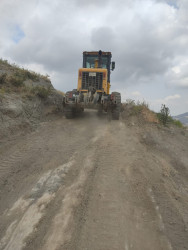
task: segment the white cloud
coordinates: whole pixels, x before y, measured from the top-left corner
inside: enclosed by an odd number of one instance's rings
[[[188,16],[188,0],[119,0],[115,1],[109,0],[100,1],[72,0],[32,0],[28,1],[22,0],[1,0],[0,3],[0,50],[1,56],[21,65],[42,71],[50,75],[55,87],[65,91],[75,88],[77,83],[77,69],[82,66],[82,51],[87,50],[105,50],[112,51],[113,58],[116,62],[116,69],[112,75],[112,83],[113,89],[118,88],[124,94],[124,89],[137,98],[140,96],[137,91],[143,95],[143,91],[136,88],[129,91],[132,86],[155,83],[155,87],[149,91],[152,99],[161,99],[161,93],[158,89],[158,84],[162,82],[171,90],[170,95],[174,96],[183,87],[185,91],[188,91],[188,52],[187,48],[188,40],[187,30]],[[21,37],[16,32],[16,27],[20,31]],[[186,103],[182,101],[182,108]]]
[[[167,74],[167,80],[168,84],[179,87],[183,87],[184,88],[188,87],[188,62],[187,58],[185,58],[181,56],[176,58],[176,65],[169,70]]]
[[[131,93],[133,97],[134,96],[138,96],[136,97],[141,96],[141,93],[139,91],[135,91]]]
[[[175,95],[165,97],[164,100],[168,102],[169,100],[173,100],[178,99],[181,97],[179,94],[175,94]]]
[[[173,102],[177,100],[175,99],[179,99],[182,97],[178,94],[174,94],[176,95],[166,96],[166,97],[154,100],[153,103],[157,103],[161,104],[165,103],[163,104],[168,104],[169,102]]]

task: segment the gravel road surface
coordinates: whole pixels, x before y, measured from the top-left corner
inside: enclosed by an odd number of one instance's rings
[[[188,249],[188,141],[186,135],[158,129],[154,126],[138,126],[129,124],[121,120],[109,122],[105,116],[99,119],[94,111],[86,111],[83,117],[70,120],[63,118],[43,123],[33,132],[21,137],[16,137],[0,144],[0,249],[9,250],[95,250],[169,250],[173,249],[178,250]]]

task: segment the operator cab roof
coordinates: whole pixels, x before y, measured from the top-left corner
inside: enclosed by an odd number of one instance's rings
[[[99,51],[89,51],[91,52],[87,51],[84,51],[83,54],[86,55],[98,55],[99,53]],[[102,50],[102,55],[111,55],[111,52],[103,52]]]

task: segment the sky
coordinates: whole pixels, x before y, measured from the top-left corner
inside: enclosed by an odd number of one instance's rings
[[[55,88],[65,92],[77,88],[77,80],[78,70],[82,65],[82,51],[112,51],[112,60],[116,62],[116,68],[111,75],[111,91],[117,91],[121,92],[123,102],[129,99],[148,103],[150,108],[156,112],[160,111],[161,104],[165,104],[170,109],[171,115],[177,115],[188,111],[188,0],[83,0],[0,0],[0,57],[41,74],[46,74],[50,76],[51,81]]]

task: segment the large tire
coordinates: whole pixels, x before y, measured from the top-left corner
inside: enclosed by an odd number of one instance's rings
[[[112,111],[112,120],[119,120],[121,108],[121,94],[118,92],[112,92],[112,93],[115,97],[116,105],[114,109]]]

